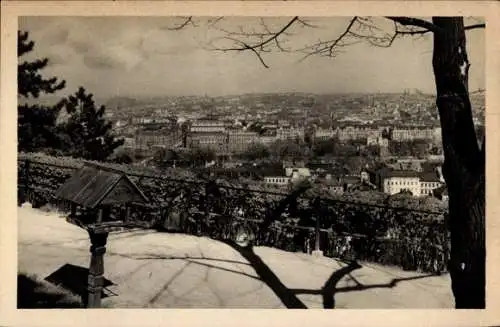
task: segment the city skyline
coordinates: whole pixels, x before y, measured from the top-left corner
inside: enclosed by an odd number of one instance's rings
[[[432,37],[406,38],[397,39],[389,49],[375,48],[365,43],[351,45],[335,58],[312,56],[302,62],[303,54],[274,52],[262,54],[270,68],[266,69],[251,52],[220,52],[205,49],[208,41],[220,37],[220,30],[206,27],[211,22],[206,18],[195,18],[196,26],[189,25],[179,30],[172,30],[182,22],[182,18],[150,17],[20,17],[18,29],[28,31],[35,44],[34,51],[26,58],[47,57],[50,63],[44,74],[57,76],[67,81],[67,87],[57,94],[64,95],[74,92],[78,86],[83,86],[99,98],[118,96],[140,97],[145,96],[219,96],[252,93],[285,93],[292,92],[322,94],[349,93],[398,93],[410,89],[417,89],[425,93],[434,93],[434,77],[432,71]],[[336,37],[346,25],[348,17],[307,19],[317,28],[296,28],[286,39],[285,45],[294,49],[302,47],[320,39]],[[471,65],[469,86],[471,90],[484,89],[484,31],[468,31],[468,51]],[[259,18],[227,17],[220,28],[225,30],[238,31],[240,26],[260,26]],[[266,23],[273,31],[285,24],[290,18],[266,18]]]

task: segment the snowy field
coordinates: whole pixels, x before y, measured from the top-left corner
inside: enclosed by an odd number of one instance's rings
[[[231,246],[208,238],[141,230],[109,235],[105,263],[105,277],[115,284],[107,288],[115,295],[103,298],[103,306],[114,308],[284,308],[299,304],[309,308],[333,307],[338,308],[452,308],[454,304],[448,275],[431,276],[368,263],[361,263],[361,268],[350,271],[345,263],[325,257],[318,258],[302,253],[291,253],[265,247],[254,248],[256,256],[249,261]],[[18,208],[19,271],[45,278],[65,264],[70,264],[87,268],[90,260],[89,241],[85,231],[66,222],[64,218],[57,214],[29,208]]]

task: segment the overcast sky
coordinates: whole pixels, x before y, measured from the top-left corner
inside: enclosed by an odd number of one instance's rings
[[[259,92],[287,92],[291,91],[319,93],[364,92],[398,92],[408,89],[419,89],[427,93],[434,93],[434,84],[432,70],[432,36],[417,39],[409,37],[396,40],[390,48],[376,48],[364,42],[350,46],[334,58],[312,56],[301,62],[303,54],[274,52],[262,54],[270,69],[263,67],[252,52],[216,52],[206,50],[207,43],[223,35],[222,31],[207,27],[208,18],[194,18],[196,26],[190,25],[176,32],[169,29],[183,21],[179,18],[139,17],[24,17],[19,20],[19,30],[28,31],[35,44],[35,51],[29,56],[48,57],[50,65],[45,71],[46,76],[53,75],[63,77],[67,82],[65,93],[74,92],[80,84],[98,97],[122,96],[191,95],[220,95]],[[307,20],[319,27],[313,28],[294,26],[282,41],[284,46],[297,49],[320,40],[335,39],[344,29],[350,18],[315,18]],[[485,38],[483,30],[471,30],[467,35],[469,58],[471,62],[470,79],[470,90],[484,88],[484,68]],[[263,30],[259,18],[233,18],[218,22],[218,28],[239,32],[241,26],[243,30],[253,32]],[[265,23],[272,31],[279,30],[290,18],[266,18]],[[377,18],[376,23],[384,30],[392,29],[392,23]]]

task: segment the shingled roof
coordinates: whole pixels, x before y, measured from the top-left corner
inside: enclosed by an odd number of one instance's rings
[[[129,178],[125,173],[99,165],[87,163],[84,167],[75,172],[56,192],[56,197],[88,208],[93,209],[100,205],[121,204],[135,202],[148,202],[147,198],[143,193]]]

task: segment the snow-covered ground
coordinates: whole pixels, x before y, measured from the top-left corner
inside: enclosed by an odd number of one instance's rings
[[[118,295],[103,299],[103,306],[119,308],[141,308],[145,307],[170,308],[285,308],[292,303],[301,303],[310,308],[323,308],[325,301],[338,308],[453,308],[449,275],[431,276],[363,262],[362,267],[346,274],[341,274],[347,264],[325,257],[315,257],[301,253],[291,253],[267,247],[255,247],[256,258],[265,264],[256,269],[239,252],[228,245],[208,238],[143,230],[130,232],[111,234],[108,240],[107,252],[105,256],[105,277],[115,283],[109,289]],[[43,279],[67,263],[88,268],[90,258],[88,237],[85,231],[68,223],[60,215],[29,208],[18,208],[19,271],[37,275]],[[339,272],[340,279],[323,293],[322,288],[335,272]]]

